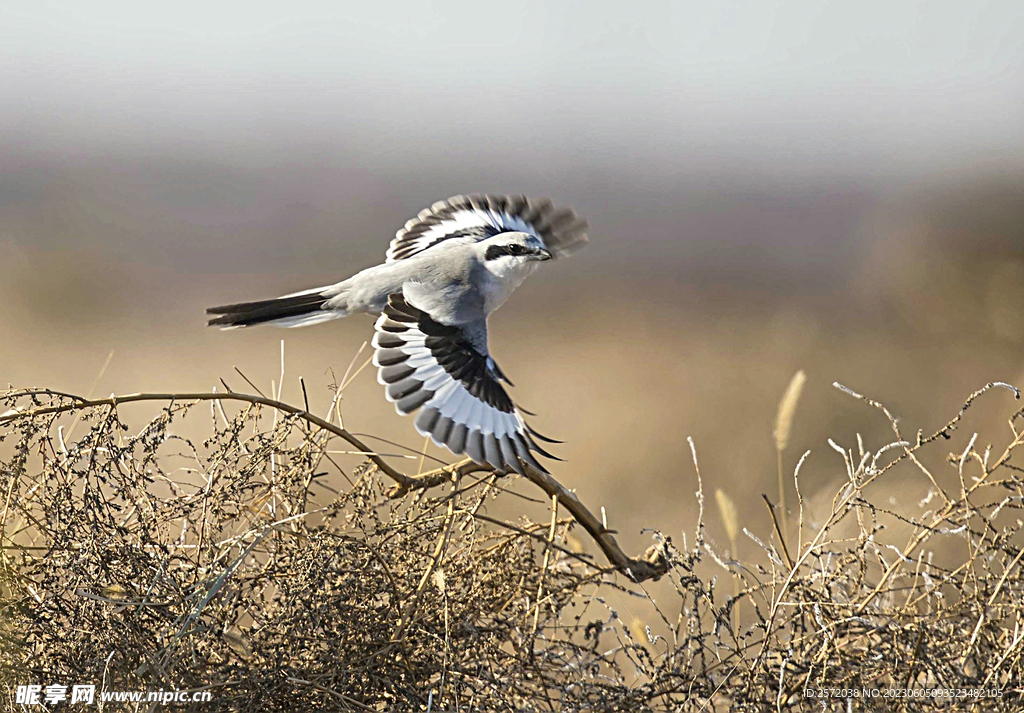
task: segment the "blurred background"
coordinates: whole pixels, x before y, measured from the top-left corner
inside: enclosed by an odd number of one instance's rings
[[[836,380],[887,403],[909,432],[936,430],[955,414],[966,395],[990,380],[1024,383],[1024,9],[1020,2],[869,2],[593,3],[137,3],[94,0],[88,3],[7,3],[0,17],[0,380],[87,393],[111,350],[114,354],[94,393],[211,389],[221,376],[242,391],[236,365],[266,392],[280,374],[280,339],[286,342],[285,400],[301,404],[300,374],[316,411],[326,410],[331,391],[373,329],[364,315],[303,330],[210,331],[205,328],[205,306],[268,297],[333,282],[381,260],[393,232],[430,202],[461,192],[510,192],[549,196],[589,219],[593,244],[577,257],[541,269],[492,320],[492,348],[540,431],[566,440],[553,473],[595,508],[603,505],[629,551],[647,546],[643,526],[692,537],[696,485],[686,437],[695,438],[706,489],[730,493],[746,525],[765,536],[769,527],[760,493],[775,494],[776,456],[772,431],[778,400],[798,368],[808,375],[783,461],[787,470],[810,448],[802,483],[811,506],[826,509],[844,470],[825,438],[854,448],[858,431],[873,449],[892,439],[881,415],[830,386]],[[368,367],[345,389],[346,427],[423,448],[410,419],[397,416]],[[948,449],[962,452],[972,432],[983,430],[1001,450],[1016,401],[1000,391],[955,434]],[[879,486],[913,504],[927,495],[928,482],[917,470],[901,470]],[[710,537],[725,541],[716,513],[709,513]],[[938,460],[939,478],[956,476]]]

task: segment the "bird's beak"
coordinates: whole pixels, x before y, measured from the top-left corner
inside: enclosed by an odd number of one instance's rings
[[[545,261],[553,259],[552,253],[546,249],[541,248],[533,255],[533,259],[539,261]]]

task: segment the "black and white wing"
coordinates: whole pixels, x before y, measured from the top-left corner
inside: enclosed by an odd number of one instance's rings
[[[503,232],[525,232],[540,238],[555,258],[566,257],[583,247],[588,241],[586,221],[578,217],[573,210],[566,208],[555,208],[549,199],[532,200],[524,196],[460,195],[436,203],[421,212],[396,233],[386,254],[387,262],[392,262],[413,256],[443,241],[455,238],[483,240]]]
[[[415,422],[416,429],[456,455],[465,454],[478,463],[489,465],[499,471],[524,473],[524,463],[546,473],[531,451],[554,458],[536,444],[534,437],[550,441],[531,429],[498,380],[508,380],[486,352],[486,324],[482,321],[464,326],[441,325],[424,312],[409,304],[401,294],[393,294],[375,325],[373,364],[378,367],[378,381],[385,386],[386,396],[403,416],[421,408]]]

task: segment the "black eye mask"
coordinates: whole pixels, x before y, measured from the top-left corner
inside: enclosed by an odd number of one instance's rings
[[[517,256],[526,254],[529,252],[524,246],[514,243],[509,245],[492,245],[488,247],[485,253],[485,260],[492,260],[505,255]]]

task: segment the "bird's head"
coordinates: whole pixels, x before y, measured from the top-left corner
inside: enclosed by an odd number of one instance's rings
[[[484,270],[491,276],[484,288],[487,295],[487,309],[488,313],[495,309],[531,274],[535,271],[540,262],[552,259],[553,255],[544,245],[541,239],[531,233],[519,232],[505,232],[493,236],[479,243],[476,248]]]
[[[480,247],[483,251],[484,260],[492,272],[501,272],[527,266],[538,261],[544,261],[552,259],[552,253],[546,249],[544,244],[537,236],[523,232],[504,232],[491,237],[481,242]]]

